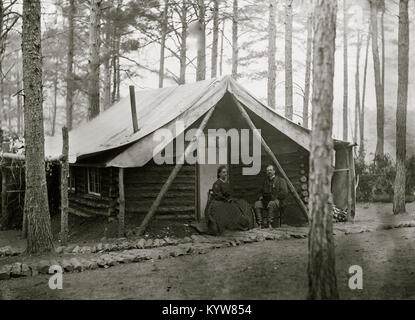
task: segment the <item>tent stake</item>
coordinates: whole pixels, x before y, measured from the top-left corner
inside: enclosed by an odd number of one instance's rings
[[[183,154],[180,157],[178,161],[176,158],[176,164],[167,180],[162,187],[158,195],[145,217],[137,231],[137,235],[142,235],[145,231],[148,225],[155,213],[161,202],[183,165],[185,160],[192,150],[195,143],[197,143],[199,137],[203,131],[206,126],[208,121],[213,113],[215,107],[212,107],[206,114],[203,119],[199,127],[197,132],[187,146]]]
[[[301,199],[297,192],[295,188],[286,174],[273,152],[267,144],[262,136],[258,132],[254,124],[249,116],[247,112],[242,105],[237,99],[232,96],[232,97],[240,112],[242,116],[246,121],[249,126],[258,139],[260,140],[262,145],[273,161],[278,170],[282,176],[286,181],[289,189],[293,195],[299,206],[305,218],[309,221],[309,216],[307,208]]]

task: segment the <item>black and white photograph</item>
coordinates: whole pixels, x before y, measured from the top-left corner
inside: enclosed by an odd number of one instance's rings
[[[266,299],[270,308],[279,311],[278,300],[415,300],[415,1],[411,0],[0,0],[0,305],[23,300],[133,300],[154,319],[231,318],[238,316],[260,319],[257,303]],[[152,309],[142,301],[159,301]]]

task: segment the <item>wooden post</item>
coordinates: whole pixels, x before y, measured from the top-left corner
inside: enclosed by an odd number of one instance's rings
[[[236,98],[232,97],[239,110],[253,132],[261,142],[261,143],[265,150],[271,158],[273,162],[282,176],[286,181],[289,189],[293,195],[301,210],[305,218],[309,221],[309,216],[307,208],[288,177],[274,154],[263,138],[258,132],[254,124],[250,118],[247,112],[242,105]]]
[[[2,186],[1,197],[1,221],[3,225],[7,227],[8,223],[7,202],[7,185],[6,174],[6,170],[2,164],[1,167],[1,175],[2,177],[1,182]],[[3,131],[4,130],[0,129],[0,150],[3,151]]]
[[[68,241],[68,212],[69,208],[68,191],[69,164],[68,162],[69,146],[68,131],[66,127],[62,127],[62,136],[63,142],[62,149],[61,174],[61,225],[61,244],[66,245]]]
[[[118,225],[118,235],[119,237],[123,237],[125,232],[125,200],[124,179],[124,170],[123,168],[119,168],[119,176],[118,180],[119,186],[118,184],[119,194],[119,204]]]
[[[192,150],[194,144],[197,143],[199,137],[203,131],[206,126],[208,121],[213,113],[215,107],[212,107],[206,114],[203,119],[199,127],[197,132],[185,149],[184,153],[180,156],[179,160],[176,158],[176,164],[167,180],[162,187],[158,195],[145,217],[137,231],[138,235],[142,235],[146,229],[148,224],[154,215],[162,200],[164,196],[173,182],[183,165],[187,156]]]
[[[3,165],[1,168],[1,174],[2,178],[1,181],[2,185],[1,198],[1,203],[2,217],[1,221],[3,225],[3,226],[7,228],[9,223],[7,205],[7,174],[6,169]]]
[[[133,86],[129,86],[130,99],[131,111],[132,121],[133,127],[133,131],[134,133],[138,131],[138,124],[136,107],[135,92],[135,87]]]

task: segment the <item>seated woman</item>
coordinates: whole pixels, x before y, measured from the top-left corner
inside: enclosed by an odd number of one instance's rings
[[[205,210],[205,217],[207,224],[209,234],[216,235],[222,234],[224,230],[247,230],[254,227],[254,222],[253,211],[250,205],[245,200],[232,198],[232,190],[230,185],[227,181],[227,169],[225,165],[218,167],[217,176],[218,180],[213,184],[211,200],[209,200]]]

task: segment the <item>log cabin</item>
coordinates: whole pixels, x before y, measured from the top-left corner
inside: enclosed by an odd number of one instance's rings
[[[226,162],[229,172],[229,179],[236,195],[253,204],[257,197],[265,175],[267,164],[278,164],[280,174],[284,175],[291,188],[282,224],[301,225],[307,222],[308,184],[311,131],[285,118],[263,103],[229,76],[216,79],[211,79],[173,87],[140,91],[130,90],[130,98],[124,98],[92,120],[84,123],[69,133],[69,162],[70,166],[69,189],[69,212],[80,216],[102,215],[118,217],[121,224],[133,215],[150,219],[154,213],[156,219],[182,219],[199,221],[203,219],[209,190],[216,179],[217,164],[187,163],[179,164],[177,155],[178,141],[192,129],[199,128],[204,134],[210,129],[238,129],[260,129],[260,139],[252,133],[251,139],[239,142],[249,144],[252,151],[255,138],[261,140],[260,171],[254,175],[244,175],[242,170],[246,165],[232,160],[231,148],[227,148]],[[334,139],[333,172],[332,185],[333,201],[336,206],[354,214],[355,203],[353,143]],[[45,154],[51,157],[60,155],[62,141],[60,137],[46,138]],[[153,154],[166,154],[166,150],[174,150],[170,163],[160,165],[155,162]],[[174,133],[171,137],[160,142],[159,135],[161,128]],[[193,142],[188,142],[187,147]]]

